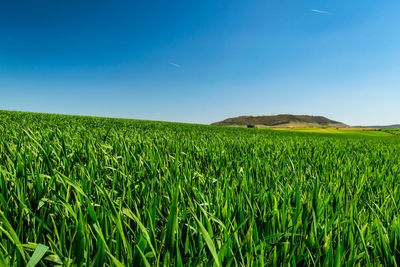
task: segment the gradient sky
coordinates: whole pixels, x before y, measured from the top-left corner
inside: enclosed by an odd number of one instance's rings
[[[368,0],[294,1],[283,0],[269,1],[250,1],[216,0],[190,1],[48,0],[0,1],[0,109],[186,122],[209,123],[240,115],[267,115],[284,113],[321,115],[353,125],[391,124],[400,122],[400,0],[377,1]]]

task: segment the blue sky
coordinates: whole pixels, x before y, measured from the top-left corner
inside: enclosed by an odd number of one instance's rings
[[[284,113],[321,115],[353,125],[387,124],[400,123],[400,2],[395,0],[379,1],[366,0],[304,1],[224,1],[160,1],[48,0],[22,1],[0,1],[0,109],[187,122],[208,123],[239,115],[267,115]]]

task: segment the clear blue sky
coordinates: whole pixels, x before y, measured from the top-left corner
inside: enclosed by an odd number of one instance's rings
[[[234,1],[230,0],[176,1],[30,0],[24,1],[0,1],[0,109],[188,122],[209,123],[240,115],[266,115],[284,113],[321,115],[350,124],[383,124],[400,123],[400,0],[377,1],[368,0],[296,1],[281,0],[271,1]]]

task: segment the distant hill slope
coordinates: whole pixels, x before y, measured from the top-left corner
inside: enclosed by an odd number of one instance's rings
[[[326,126],[339,127],[347,127],[347,125],[338,121],[334,121],[322,116],[295,115],[287,114],[279,114],[281,115],[267,116],[241,116],[233,118],[229,118],[219,122],[214,123],[211,125],[232,126],[263,127],[322,127]]]
[[[390,128],[393,129],[400,129],[400,124],[395,124],[393,125],[377,126],[356,126],[354,127],[361,128],[375,128],[390,129]]]

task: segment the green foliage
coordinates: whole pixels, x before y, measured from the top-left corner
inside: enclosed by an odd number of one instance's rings
[[[270,266],[278,265],[357,266],[396,266],[400,260],[399,242],[400,226],[398,209],[400,202],[400,138],[393,136],[340,135],[236,128],[131,120],[10,112],[0,111],[0,264],[19,266],[30,264],[38,266]]]
[[[48,247],[41,244],[38,244],[37,247],[34,252],[30,260],[27,265],[27,267],[33,267],[37,265],[42,258],[46,253],[49,248]]]
[[[392,134],[396,136],[400,136],[400,129],[382,129],[382,131],[388,133]]]

